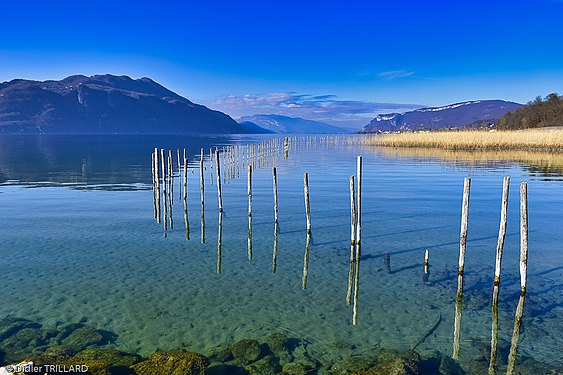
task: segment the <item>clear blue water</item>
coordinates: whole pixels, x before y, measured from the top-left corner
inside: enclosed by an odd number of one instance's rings
[[[223,186],[222,273],[217,273],[218,208],[216,186],[206,169],[206,242],[200,243],[199,149],[213,146],[257,142],[263,138],[231,138],[112,136],[90,137],[0,136],[0,263],[2,270],[0,316],[20,316],[54,327],[77,320],[118,335],[113,346],[147,356],[156,350],[188,349],[203,352],[241,338],[262,338],[277,330],[309,341],[316,352],[332,361],[350,355],[349,345],[342,353],[342,342],[353,344],[357,353],[381,346],[405,351],[415,346],[441,316],[439,326],[418,346],[416,351],[452,353],[461,203],[464,176],[472,177],[461,340],[461,361],[472,359],[480,349],[491,342],[491,297],[503,175],[511,176],[508,224],[502,268],[499,313],[500,341],[510,343],[519,293],[519,182],[528,181],[530,229],[528,288],[519,353],[554,366],[562,366],[563,262],[563,179],[559,173],[542,173],[523,164],[506,161],[488,164],[451,163],[441,158],[396,155],[377,148],[370,149],[316,142],[290,151],[288,159],[276,158],[254,172],[253,209],[253,260],[247,260],[247,205],[245,169]],[[154,221],[150,161],[154,147],[174,150],[187,147],[190,163],[188,199],[191,239],[186,241],[178,178],[175,182],[174,227],[164,239],[162,225]],[[348,275],[350,229],[349,176],[355,174],[357,154],[363,154],[362,251],[357,326],[352,325],[352,309],[345,304]],[[310,253],[307,289],[301,289],[306,236],[302,173],[309,172],[313,240]],[[272,164],[278,168],[280,233],[276,273],[272,273],[273,228]],[[423,281],[423,250],[430,251],[430,277]],[[389,253],[390,273],[383,259]]]

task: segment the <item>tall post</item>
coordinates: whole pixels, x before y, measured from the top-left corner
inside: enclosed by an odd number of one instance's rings
[[[363,165],[362,156],[358,156],[357,159],[357,203],[356,236],[355,240],[356,244],[355,263],[354,297],[353,314],[353,325],[357,324],[358,311],[359,289],[359,275],[360,267],[361,245],[361,213],[362,191],[362,169]]]
[[[252,166],[248,164],[248,179],[247,183],[248,203],[248,244],[247,249],[248,247],[248,259],[251,260],[252,258]]]
[[[308,177],[308,173],[304,173],[304,193],[306,214],[307,226],[307,234],[306,249],[304,257],[304,263],[302,283],[302,289],[306,289],[307,283],[308,269],[310,249],[311,235],[311,222],[310,209],[309,192]]]
[[[183,183],[183,196],[184,210],[184,214],[186,234],[186,239],[189,240],[190,238],[190,231],[188,211],[187,189],[188,187],[187,183],[188,181],[188,160],[184,155]]]
[[[201,208],[201,244],[205,243],[205,216],[204,183],[204,157],[203,152],[204,154],[203,148],[201,148],[200,153],[200,160],[199,164],[200,174],[200,186]]]
[[[464,261],[466,248],[468,225],[468,213],[470,193],[470,178],[466,177],[464,180],[464,185],[462,207],[462,214],[460,236],[460,251],[458,269],[458,290],[456,300],[456,304],[454,324],[454,345],[452,357],[454,359],[459,359],[460,352],[460,348],[462,309],[463,281],[464,269]]]
[[[350,176],[350,202],[351,224],[351,233],[350,250],[349,273],[348,284],[346,298],[346,305],[349,306],[351,305],[352,295],[352,291],[354,276],[354,271],[355,247],[356,243],[355,239],[356,223],[356,213],[355,190],[355,185],[354,176]]]
[[[218,147],[215,152],[216,170],[217,178],[217,182],[218,200],[219,212],[223,212],[222,198],[221,181],[221,172],[220,163],[219,152]]]
[[[521,291],[522,295],[526,294],[527,263],[528,261],[528,210],[527,187],[527,183],[523,181],[520,185],[520,254],[520,269],[521,287]]]

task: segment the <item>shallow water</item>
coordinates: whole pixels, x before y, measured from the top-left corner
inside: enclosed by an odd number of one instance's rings
[[[246,170],[223,185],[221,271],[218,275],[218,209],[216,185],[208,168],[205,172],[205,244],[200,244],[199,148],[215,146],[258,142],[264,138],[234,138],[111,136],[84,137],[72,136],[0,136],[0,264],[3,269],[0,316],[21,316],[52,327],[79,321],[116,334],[115,346],[147,356],[156,350],[186,349],[203,352],[241,338],[263,338],[275,330],[307,340],[318,355],[331,361],[378,347],[410,350],[440,321],[430,335],[417,346],[417,351],[452,353],[463,177],[472,177],[461,333],[461,362],[470,360],[491,341],[491,298],[503,176],[511,176],[507,234],[502,269],[499,311],[499,339],[510,344],[520,290],[519,263],[519,182],[528,181],[529,213],[529,242],[528,295],[525,303],[522,334],[518,353],[554,366],[562,366],[563,262],[561,239],[563,232],[563,164],[542,169],[520,158],[505,157],[488,160],[394,151],[315,140],[291,148],[287,161],[280,155],[253,173],[253,260],[247,260],[247,215]],[[191,239],[186,241],[178,177],[175,182],[174,227],[164,239],[162,226],[153,219],[150,155],[155,147],[168,149],[187,148],[190,162],[188,201]],[[362,246],[357,325],[352,325],[352,308],[345,305],[349,263],[350,227],[349,176],[355,174],[357,154],[363,154]],[[306,236],[302,173],[309,173],[313,233],[306,290],[301,289]],[[271,272],[274,235],[271,164],[277,166],[280,226],[276,274]],[[430,251],[430,276],[423,281],[423,250]]]

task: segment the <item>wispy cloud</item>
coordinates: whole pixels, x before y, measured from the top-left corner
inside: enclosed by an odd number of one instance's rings
[[[273,93],[246,95],[231,95],[200,101],[211,108],[225,112],[235,118],[256,114],[277,114],[314,120],[352,129],[358,129],[365,125],[379,113],[402,112],[422,107],[421,105],[413,104],[382,103],[363,101],[341,100],[335,95],[314,95],[300,94],[293,92],[278,92]]]
[[[381,78],[390,80],[404,78],[412,76],[416,73],[415,72],[404,70],[395,70],[393,71],[387,71],[378,73],[378,76]]]

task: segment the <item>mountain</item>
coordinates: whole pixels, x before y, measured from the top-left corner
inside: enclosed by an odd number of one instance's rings
[[[507,101],[497,100],[478,100],[452,104],[441,107],[423,108],[408,112],[400,113],[381,114],[376,116],[370,123],[363,128],[363,132],[392,131],[433,129],[442,129],[459,128],[474,125],[489,125],[496,122],[502,116],[521,107],[521,104]]]
[[[248,130],[249,133],[258,133],[273,134],[277,132],[267,129],[263,128],[253,122],[247,121],[241,121],[243,122],[239,122],[240,126]]]
[[[281,115],[267,114],[258,114],[251,116],[244,116],[240,118],[239,122],[251,122],[263,128],[275,132],[273,133],[292,134],[329,134],[348,133],[347,129],[340,128],[332,125],[317,121],[304,119],[296,117],[290,117]]]
[[[120,133],[150,134],[163,133],[214,134],[257,132],[241,126],[226,114],[194,103],[146,77],[134,80],[127,76],[116,76],[107,74],[88,77],[81,75],[70,76],[60,81],[35,81],[19,79],[0,83],[0,133],[82,133],[97,134]]]

